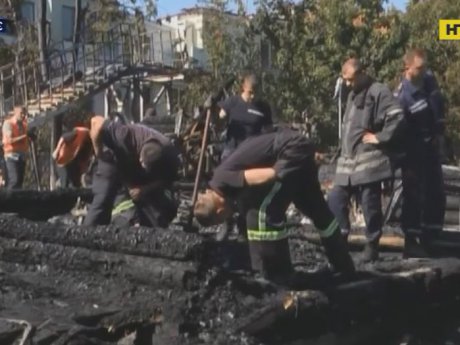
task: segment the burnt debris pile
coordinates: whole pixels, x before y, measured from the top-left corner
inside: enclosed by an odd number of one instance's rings
[[[80,345],[105,344],[126,345],[222,344],[400,344],[405,338],[407,344],[430,344],[415,341],[429,338],[437,327],[446,328],[458,315],[458,300],[460,296],[460,259],[414,260],[401,260],[399,254],[387,254],[378,264],[362,265],[357,257],[358,274],[353,278],[334,275],[325,269],[326,263],[321,247],[306,241],[302,234],[309,231],[297,229],[292,233],[291,248],[297,272],[290,286],[278,286],[250,274],[247,269],[248,254],[246,244],[237,240],[217,244],[210,233],[194,234],[172,229],[126,228],[103,226],[93,228],[34,221],[12,215],[2,215],[0,222],[0,344]],[[455,343],[460,340],[456,331],[447,339]],[[23,205],[33,204],[32,200],[24,200]]]

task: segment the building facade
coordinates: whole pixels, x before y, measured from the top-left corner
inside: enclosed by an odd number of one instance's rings
[[[206,22],[207,16],[213,15],[213,10],[207,8],[195,7],[193,8],[183,9],[179,14],[168,16],[158,19],[159,23],[172,29],[175,37],[176,45],[176,52],[185,52],[190,60],[190,64],[196,67],[205,69],[209,67],[209,60],[205,45],[203,34],[206,29]],[[244,26],[252,19],[249,17],[239,16],[230,12],[224,14],[225,31],[235,39],[244,35]],[[260,63],[263,68],[271,68],[271,45],[261,38],[258,40],[260,55]]]

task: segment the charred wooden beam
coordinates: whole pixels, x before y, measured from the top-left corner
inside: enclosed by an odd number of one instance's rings
[[[54,216],[69,213],[76,203],[79,197],[85,200],[91,200],[92,196],[91,191],[83,189],[61,189],[63,190],[47,191],[40,192],[29,190],[15,190],[11,191],[5,190],[0,190],[0,210],[4,213],[17,213],[19,216],[33,220],[46,220]]]
[[[454,303],[460,294],[460,260],[452,259],[437,260],[403,261],[388,263],[382,263],[375,268],[381,272],[369,273],[359,273],[355,281],[350,281],[340,284],[332,284],[325,279],[325,286],[319,291],[308,291],[280,292],[274,298],[268,299],[266,305],[242,320],[237,330],[256,337],[265,344],[275,344],[288,343],[297,339],[310,339],[326,333],[336,333],[345,329],[351,329],[353,325],[367,323],[371,320],[382,320],[386,318],[391,321],[395,314],[416,315],[421,311],[426,310],[441,303]]]
[[[31,265],[46,265],[62,269],[98,273],[106,275],[119,275],[131,281],[148,285],[176,287],[185,288],[191,288],[194,283],[196,272],[195,266],[191,263],[187,263],[169,260],[144,257],[84,249],[85,248],[69,247],[57,244],[48,244],[32,241],[19,241],[12,239],[0,238],[0,260],[10,262]]]
[[[42,245],[55,244],[118,253],[185,261],[198,258],[206,241],[197,234],[187,234],[181,231],[176,231],[143,227],[121,228],[113,226],[104,226],[92,227],[76,226],[72,227],[48,223],[37,223],[14,217],[0,217],[0,236],[6,238],[42,242]]]

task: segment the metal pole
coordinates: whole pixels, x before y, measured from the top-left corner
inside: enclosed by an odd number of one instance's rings
[[[336,82],[334,94],[333,99],[338,99],[338,135],[339,141],[340,141],[342,133],[342,98],[343,84],[343,80],[340,76]]]
[[[105,89],[104,92],[104,117],[107,118],[108,118],[109,112],[109,89]]]
[[[139,117],[140,121],[143,121],[144,115],[144,99],[143,95],[144,91],[144,84],[143,82],[139,82]]]
[[[191,207],[187,225],[186,231],[192,231],[193,217],[194,219],[193,211],[194,205],[197,199],[198,189],[201,178],[201,175],[204,157],[206,151],[208,132],[211,116],[211,109],[207,109],[204,131],[201,145],[201,149],[198,163],[196,175],[194,184]]]
[[[32,140],[29,140],[30,150],[32,161],[32,165],[33,171],[35,178],[37,186],[37,190],[40,191],[41,191],[40,179],[39,175],[37,159],[36,154],[36,148],[34,140],[30,139]]]

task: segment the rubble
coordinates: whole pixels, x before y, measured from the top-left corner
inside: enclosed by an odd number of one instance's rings
[[[85,227],[71,224],[34,221],[11,215],[0,215],[0,317],[0,344],[18,345],[26,333],[26,325],[8,322],[4,319],[22,320],[30,324],[33,330],[26,336],[36,344],[44,345],[109,344],[158,344],[163,345],[186,344],[289,344],[398,344],[402,343],[427,345],[458,341],[460,282],[460,259],[401,260],[400,252],[384,253],[382,260],[374,264],[362,264],[357,253],[353,253],[359,272],[355,278],[341,277],[330,272],[321,247],[314,243],[311,225],[297,226],[294,213],[290,235],[291,252],[297,273],[290,286],[277,286],[250,273],[248,269],[248,245],[233,238],[229,242],[217,243],[210,232],[186,233],[178,229],[152,229],[143,227],[121,228],[113,226]],[[436,330],[427,335],[427,328]]]

